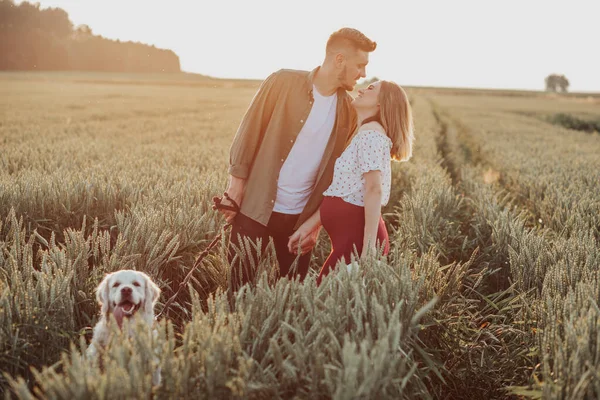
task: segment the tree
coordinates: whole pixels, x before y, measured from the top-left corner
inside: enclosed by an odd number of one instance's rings
[[[78,39],[87,38],[88,38],[94,35],[93,34],[92,30],[89,26],[85,24],[82,24],[77,26],[73,32],[73,37]]]
[[[174,52],[140,43],[123,42],[107,39],[95,34],[88,25],[73,26],[66,11],[59,8],[51,8],[41,9],[39,3],[31,4],[25,1],[17,5],[11,0],[0,0],[0,70],[74,70],[132,72],[180,72],[179,58]]]
[[[569,82],[565,75],[551,74],[545,78],[546,87],[546,91],[557,92],[560,90],[562,92],[567,92],[569,86]]]

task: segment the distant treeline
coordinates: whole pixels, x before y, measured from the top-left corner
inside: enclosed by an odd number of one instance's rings
[[[64,10],[59,8],[40,9],[39,4],[21,3],[17,5],[11,0],[0,0],[0,70],[73,70],[127,72],[180,72],[179,58],[173,51],[161,49],[141,43],[115,41],[93,34],[91,29],[86,25],[75,27]]]

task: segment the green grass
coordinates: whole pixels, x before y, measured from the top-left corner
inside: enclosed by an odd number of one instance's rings
[[[600,335],[599,170],[600,136],[553,126],[534,116],[562,111],[575,115],[593,114],[595,97],[553,96],[539,93],[408,88],[415,114],[416,136],[414,156],[408,163],[394,164],[393,193],[384,211],[393,249],[388,257],[360,262],[358,273],[341,268],[316,288],[315,276],[330,247],[324,232],[311,259],[311,273],[305,282],[272,279],[273,256],[264,260],[265,273],[255,287],[245,287],[238,295],[235,310],[229,310],[224,292],[227,284],[226,239],[203,262],[183,294],[158,325],[159,336],[125,340],[116,333],[112,344],[102,358],[104,368],[81,358],[99,314],[93,291],[105,273],[129,267],[147,272],[163,289],[157,312],[177,288],[197,256],[219,232],[224,220],[211,208],[211,198],[226,189],[229,144],[259,82],[222,80],[186,75],[133,75],[78,73],[0,73],[0,345],[0,389],[7,398],[228,398],[385,399],[596,398],[600,396]],[[163,380],[161,387],[151,387],[151,348],[158,348]]]

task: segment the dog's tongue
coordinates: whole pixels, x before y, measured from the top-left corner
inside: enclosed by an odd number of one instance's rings
[[[134,304],[127,302],[122,304],[115,306],[113,313],[114,316],[118,324],[119,328],[123,327],[122,326],[123,318],[126,317],[130,317],[135,306]]]
[[[119,306],[121,305],[117,306],[116,306],[113,311],[113,314],[117,323],[120,329],[122,326],[123,319],[124,317],[124,313],[123,306]]]

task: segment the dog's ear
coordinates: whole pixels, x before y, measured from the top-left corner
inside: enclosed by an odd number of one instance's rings
[[[146,315],[154,315],[154,306],[156,302],[157,302],[161,292],[160,288],[154,283],[148,275],[143,274],[146,282],[145,290],[144,303],[144,311]]]
[[[109,291],[109,279],[112,274],[106,274],[104,278],[101,282],[97,288],[96,292],[96,296],[97,300],[101,305],[101,313],[104,314],[108,312],[110,308]]]

